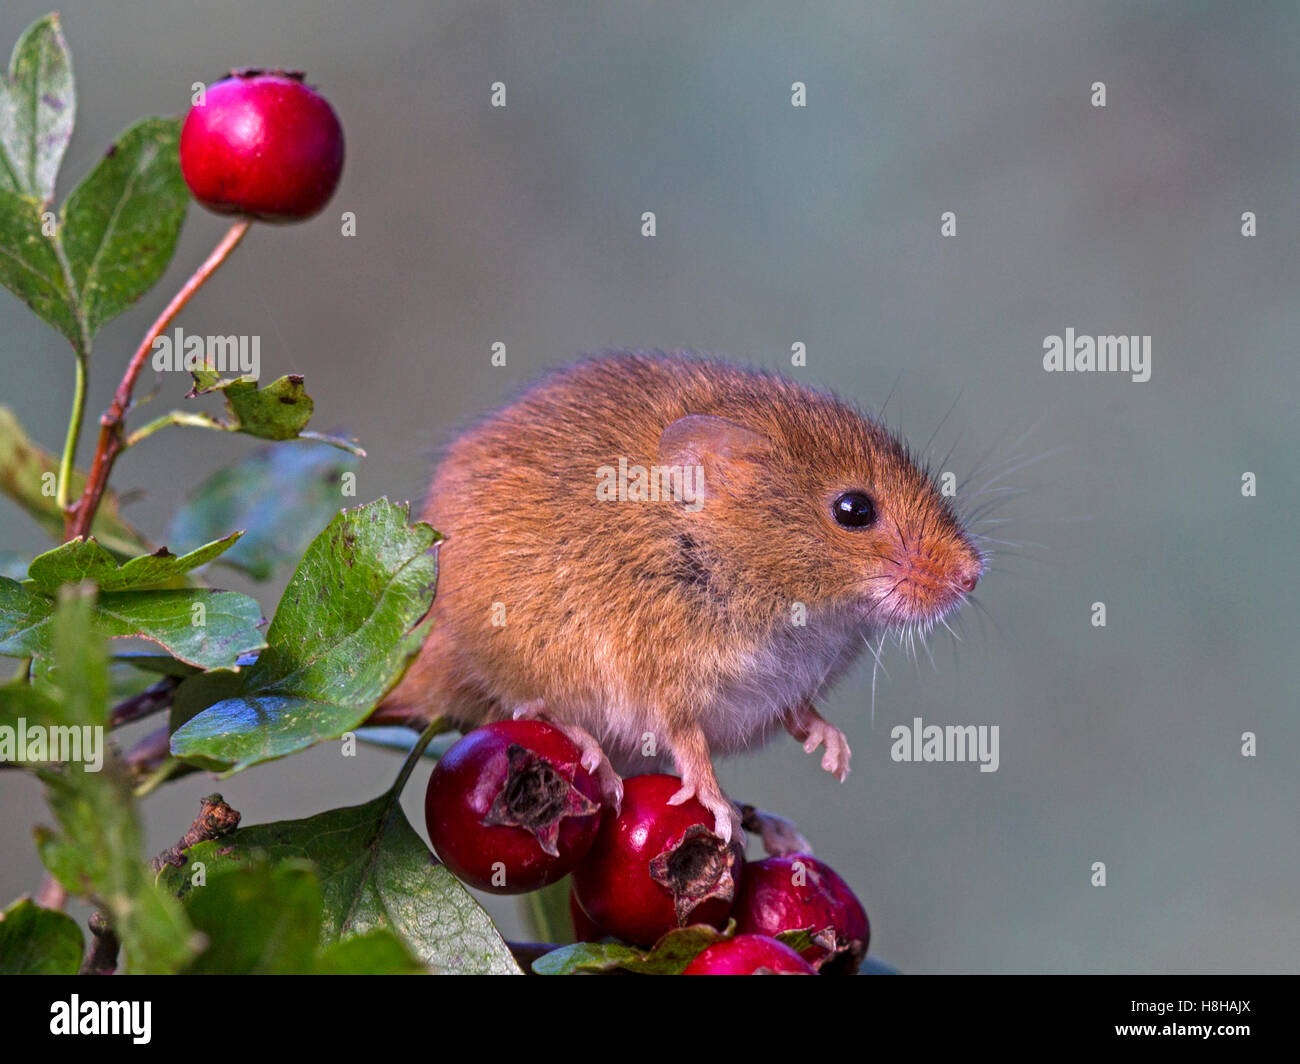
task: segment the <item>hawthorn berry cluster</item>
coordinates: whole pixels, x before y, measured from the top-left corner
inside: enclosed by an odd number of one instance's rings
[[[668,804],[682,782],[671,775],[651,774],[627,778],[620,812],[602,804],[599,783],[582,765],[580,749],[558,729],[542,720],[513,720],[490,724],[470,732],[445,753],[431,774],[426,793],[426,820],[432,846],[445,865],[466,884],[496,894],[524,894],[573,875],[569,906],[577,939],[589,943],[609,938],[647,948],[675,929],[701,924],[737,932],[706,947],[685,969],[686,974],[855,973],[866,952],[870,934],[866,910],[842,878],[823,862],[803,853],[746,862],[739,842],[725,842],[710,829],[714,818],[697,800]],[[807,935],[799,952],[776,938],[788,931]]]

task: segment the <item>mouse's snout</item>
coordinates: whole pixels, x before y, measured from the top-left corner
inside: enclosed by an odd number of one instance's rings
[[[887,554],[888,562],[883,574],[872,578],[871,611],[876,620],[887,625],[933,622],[959,606],[976,587],[984,571],[984,562],[980,554],[960,531],[954,528],[949,533],[940,535],[900,534]]]
[[[960,563],[956,571],[954,582],[962,592],[968,594],[973,592],[983,571],[983,564],[979,557],[973,554],[970,558]]]

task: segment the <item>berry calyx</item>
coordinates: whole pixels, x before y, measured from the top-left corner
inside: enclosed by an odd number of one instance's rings
[[[695,798],[674,806],[667,802],[682,786],[677,777],[655,774],[625,779],[622,809],[616,817],[607,809],[591,851],[574,872],[574,894],[580,907],[596,925],[618,938],[640,946],[650,946],[667,931],[693,923],[706,923],[721,928],[730,912],[745,863],[738,843],[726,843],[711,830],[715,817]]]
[[[191,108],[182,127],[179,150],[182,174],[196,200],[216,213],[245,215],[269,222],[290,222],[303,220],[321,211],[336,191],[345,158],[342,125],[330,104],[315,89],[305,84],[301,72],[239,70],[206,88],[202,101]]]
[[[784,931],[809,930],[814,943],[800,953],[823,974],[854,974],[866,954],[870,936],[869,921],[863,905],[841,877],[825,863],[805,853],[773,857],[749,864],[733,913],[740,932],[774,936]]]
[[[754,934],[738,934],[732,938],[716,943],[703,950],[683,971],[683,975],[750,975],[773,974],[816,975],[816,970],[794,950],[780,942],[765,936]]]
[[[528,892],[566,876],[590,849],[598,831],[601,809],[599,783],[581,766],[581,752],[563,733],[544,721],[500,721],[472,731],[446,751],[431,775],[426,793],[426,821],[433,849],[459,879],[488,892],[508,894]]]

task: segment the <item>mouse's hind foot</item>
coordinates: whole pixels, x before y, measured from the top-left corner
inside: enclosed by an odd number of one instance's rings
[[[794,822],[786,818],[743,803],[734,803],[746,832],[758,834],[766,855],[776,857],[795,853],[812,854],[813,850],[811,844],[799,831]]]

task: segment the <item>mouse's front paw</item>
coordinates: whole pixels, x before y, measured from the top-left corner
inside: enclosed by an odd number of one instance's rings
[[[805,753],[812,753],[820,746],[824,745],[825,749],[821,762],[822,768],[832,774],[842,783],[850,772],[851,751],[845,733],[819,716],[816,720],[809,722],[807,734],[803,746]]]

